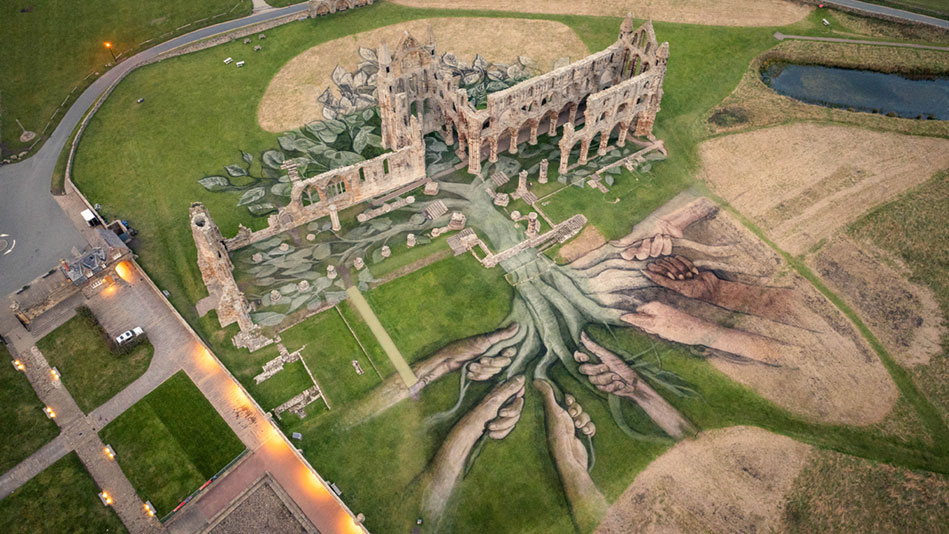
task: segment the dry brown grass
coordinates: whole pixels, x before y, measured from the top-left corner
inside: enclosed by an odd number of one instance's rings
[[[831,289],[853,306],[898,363],[908,367],[929,363],[931,357],[942,351],[940,343],[945,331],[942,324],[942,313],[938,302],[930,289],[909,282],[910,270],[895,257],[867,242],[860,243],[839,234],[808,259],[808,263],[828,284]]]
[[[839,228],[854,221],[866,211],[925,181],[938,171],[949,167],[949,140],[885,133],[850,127],[809,124],[791,124],[716,138],[699,145],[704,167],[700,174],[713,190],[741,212],[755,221],[783,248],[793,254],[801,254]]]
[[[415,7],[465,9],[484,9],[536,13],[612,16],[624,16],[627,12],[640,19],[650,19],[671,22],[727,26],[780,26],[794,23],[807,15],[812,8],[804,5],[783,0],[521,0],[517,1],[503,0],[393,0],[397,3]]]
[[[783,61],[806,64],[818,64],[849,68],[869,69],[884,72],[949,72],[949,53],[936,51],[907,49],[877,46],[798,41],[784,41],[774,48],[755,59],[733,93],[711,111],[706,126],[709,133],[730,133],[785,123],[792,120],[830,121],[912,134],[949,137],[949,121],[906,119],[808,104],[777,94],[761,80],[759,72],[762,65],[769,61]],[[728,120],[728,114],[743,116],[737,120]]]
[[[784,515],[789,532],[813,533],[894,532],[941,533],[946,531],[946,515],[949,508],[949,478],[943,475],[914,471],[824,450],[815,450],[806,467],[794,483]]]
[[[771,532],[783,530],[783,511],[785,500],[799,474],[807,463],[811,447],[788,438],[753,427],[733,427],[703,432],[693,440],[680,442],[647,467],[613,504],[596,530],[597,534],[697,532]]]
[[[603,236],[594,225],[588,224],[577,237],[571,240],[561,247],[558,254],[561,261],[566,263],[570,262],[599,247],[607,242]]]
[[[393,49],[407,31],[417,38],[424,39],[429,25],[433,26],[439,53],[452,52],[462,61],[470,62],[478,54],[490,61],[502,63],[513,63],[518,56],[526,56],[534,60],[542,71],[550,70],[555,60],[565,56],[575,60],[587,55],[589,50],[571,28],[559,22],[538,20],[480,18],[437,18],[412,21],[385,27],[330,41],[311,48],[289,61],[271,81],[258,108],[258,121],[263,129],[273,132],[282,132],[322,118],[322,105],[317,102],[317,97],[328,87],[335,89],[331,80],[331,73],[338,64],[351,72],[361,60],[357,54],[358,47],[376,48],[384,41]]]

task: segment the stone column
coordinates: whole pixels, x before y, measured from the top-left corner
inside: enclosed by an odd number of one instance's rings
[[[443,120],[445,124],[445,131],[444,140],[446,144],[450,146],[454,144],[453,125],[451,121],[446,117]]]
[[[519,129],[514,129],[512,128],[509,132],[509,153],[513,154],[517,154],[517,145],[519,133]]]
[[[561,176],[567,172],[568,168],[569,161],[570,149],[564,145],[561,145],[561,151],[559,167],[559,173]]]
[[[527,192],[527,179],[528,173],[526,170],[522,170],[519,174],[518,179],[518,183],[517,190],[521,192]]]
[[[549,163],[548,159],[544,158],[540,163],[539,172],[540,172],[539,176],[539,180],[538,180],[540,184],[547,184],[548,180],[547,176]]]
[[[535,120],[530,122],[530,136],[528,141],[529,145],[536,145],[538,141],[538,135],[539,121]]]
[[[601,132],[600,141],[597,154],[601,156],[606,154],[608,146],[610,131]]]
[[[333,231],[341,231],[341,226],[340,221],[338,215],[337,208],[335,204],[331,204],[329,207],[329,213],[331,221]]]
[[[590,145],[590,140],[586,139],[581,141],[581,150],[579,160],[579,164],[582,165],[586,164],[588,160],[588,153]]]
[[[498,161],[498,137],[493,137],[489,139],[489,147],[490,151],[489,156],[489,162],[493,163]]]
[[[626,139],[628,132],[628,127],[629,127],[627,123],[620,123],[620,129],[618,135],[617,146],[621,148],[625,146]]]
[[[481,139],[471,137],[468,141],[469,150],[468,159],[468,172],[471,174],[478,174],[481,170]]]
[[[557,127],[559,119],[559,115],[558,112],[551,112],[549,116],[549,125],[548,136],[555,136],[557,132]]]
[[[578,106],[577,104],[571,104],[569,112],[569,116],[568,121],[569,123],[574,124],[575,122]]]

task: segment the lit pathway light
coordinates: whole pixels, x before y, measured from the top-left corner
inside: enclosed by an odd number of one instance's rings
[[[117,61],[116,57],[112,48],[112,43],[110,42],[105,42],[104,45],[109,51],[112,57],[114,62]]]
[[[11,361],[11,363],[17,371],[24,371],[25,369],[25,365],[19,359],[15,359]]]
[[[106,444],[104,448],[104,452],[107,457],[111,460],[114,460],[116,455],[114,450],[111,446],[111,445]]]
[[[56,367],[54,367],[50,369],[50,374],[54,382],[59,382],[61,379],[61,374]]]
[[[149,517],[154,517],[156,516],[156,512],[151,502],[150,501],[146,501],[143,507],[146,513]]]
[[[45,406],[44,408],[44,412],[49,419],[53,419],[57,416],[56,415],[55,411],[49,406]]]
[[[100,499],[105,506],[111,506],[114,502],[112,497],[107,490],[102,490],[98,495]]]

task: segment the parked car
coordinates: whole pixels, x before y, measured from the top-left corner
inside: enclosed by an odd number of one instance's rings
[[[126,331],[121,334],[115,338],[116,343],[120,345],[130,340],[135,337],[143,334],[144,332],[141,327],[137,327]]]

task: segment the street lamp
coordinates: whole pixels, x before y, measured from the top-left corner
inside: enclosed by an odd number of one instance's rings
[[[116,57],[113,50],[112,49],[112,43],[110,42],[105,42],[104,45],[109,51],[112,57],[114,62],[117,61]]]

